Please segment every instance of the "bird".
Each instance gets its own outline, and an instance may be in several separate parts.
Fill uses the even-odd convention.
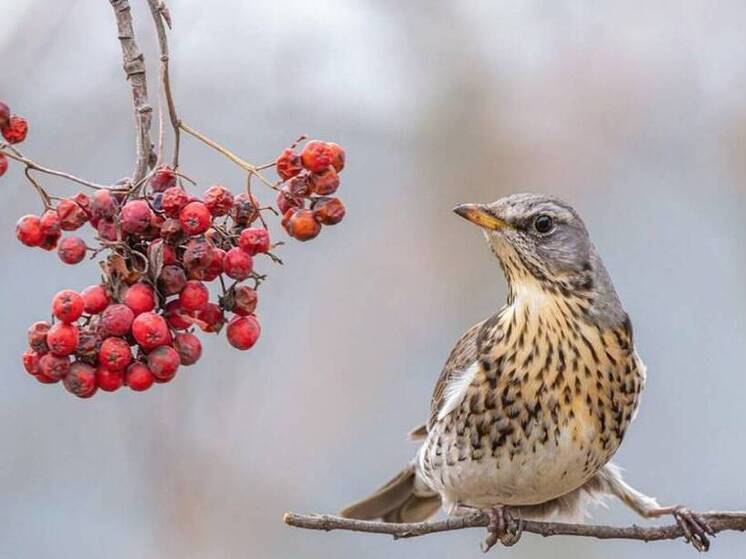
[[[507,302],[497,312],[473,326],[455,343],[433,390],[428,421],[409,435],[421,444],[413,460],[391,480],[368,497],[340,511],[342,517],[403,523],[428,520],[442,509],[450,516],[480,511],[490,519],[484,550],[499,542],[510,546],[518,540],[525,520],[558,519],[584,520],[592,503],[614,496],[645,519],[672,514],[688,541],[701,551],[708,549],[713,530],[700,515],[683,506],[664,506],[625,483],[620,470],[611,460],[637,412],[647,372],[635,348],[632,324],[579,214],[571,205],[556,197],[533,193],[516,193],[487,204],[470,203],[456,206],[453,212],[480,227],[507,280]]]

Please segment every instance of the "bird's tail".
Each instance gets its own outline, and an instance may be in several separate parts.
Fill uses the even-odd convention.
[[[427,488],[417,478],[414,466],[410,465],[374,493],[366,498],[349,506],[339,513],[344,517],[365,520],[373,520],[380,519],[386,522],[407,523],[427,520],[437,512],[441,505],[441,497]]]

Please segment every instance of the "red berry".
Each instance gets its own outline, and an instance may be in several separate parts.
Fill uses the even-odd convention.
[[[226,252],[223,262],[224,273],[231,278],[241,281],[247,279],[251,275],[253,268],[253,257],[239,247],[234,247]]]
[[[337,173],[341,172],[345,165],[346,155],[344,149],[336,143],[328,142],[327,145],[330,150],[332,154],[331,163]]]
[[[227,337],[230,344],[234,347],[240,350],[248,350],[254,345],[259,337],[261,329],[259,324],[255,317],[250,316],[244,317],[235,317],[228,323],[227,332]]]
[[[79,331],[76,325],[58,322],[51,326],[47,335],[47,344],[51,352],[59,356],[66,356],[75,352],[79,341]]]
[[[202,282],[195,280],[191,280],[186,283],[184,288],[179,295],[179,301],[183,309],[188,312],[197,311],[202,310],[207,304],[209,300],[209,290]]]
[[[180,357],[180,364],[183,366],[189,366],[195,363],[200,359],[202,352],[202,346],[200,341],[195,335],[187,333],[180,333],[175,336],[174,341],[174,346]]]
[[[22,117],[16,115],[12,115],[9,120],[6,127],[2,128],[2,134],[6,141],[11,144],[21,143],[25,140],[28,130],[28,125],[26,120]]]
[[[29,374],[34,375],[41,373],[40,364],[40,354],[32,349],[27,349],[24,353],[22,357],[23,364],[25,369]]]
[[[106,336],[125,336],[129,331],[135,316],[133,311],[127,306],[123,304],[111,304],[102,311],[99,324],[102,334]]]
[[[132,360],[132,354],[129,345],[125,339],[118,337],[109,337],[104,339],[101,345],[98,356],[100,365],[112,370],[121,371],[125,369]]]
[[[8,126],[11,114],[8,105],[0,101],[0,129],[4,129]]]
[[[183,288],[187,281],[185,273],[182,267],[175,265],[165,265],[161,271],[158,281],[158,286],[163,295],[168,296],[178,294]]]
[[[323,171],[331,165],[334,153],[327,143],[318,140],[314,140],[307,143],[301,152],[301,160],[304,167],[313,173],[319,173]]]
[[[176,253],[174,248],[170,245],[165,243],[159,239],[150,244],[149,253],[154,255],[157,251],[162,250],[163,265],[171,265],[177,263]]]
[[[277,206],[281,213],[283,214],[292,208],[302,208],[304,205],[304,201],[303,197],[291,194],[289,190],[283,187],[277,196],[276,201]]]
[[[187,242],[182,259],[183,263],[187,270],[197,270],[206,268],[212,263],[214,256],[214,250],[212,245],[202,238],[196,238]]]
[[[56,318],[64,322],[69,323],[75,322],[82,315],[84,308],[84,301],[81,295],[72,290],[67,289],[59,292],[55,295],[52,301],[52,312]]]
[[[47,377],[54,380],[60,380],[66,376],[70,369],[70,362],[69,357],[56,355],[49,353],[42,356],[39,361],[40,372]]]
[[[247,286],[239,286],[235,288],[233,299],[234,299],[234,305],[232,311],[239,316],[247,316],[254,313],[258,300],[257,292],[253,289]]]
[[[160,235],[165,242],[171,245],[178,245],[184,237],[184,232],[178,219],[172,218],[167,218],[162,224],[160,230]]]
[[[61,261],[64,263],[72,265],[79,263],[85,258],[87,248],[85,242],[79,237],[71,236],[63,239],[58,246],[58,255]]]
[[[153,350],[148,354],[147,362],[148,366],[157,381],[167,382],[172,379],[176,373],[180,363],[180,357],[177,351],[172,347],[163,345]]]
[[[131,309],[135,316],[153,310],[156,305],[155,293],[152,287],[144,283],[137,283],[127,288],[121,302]]]
[[[304,172],[290,180],[283,188],[293,196],[300,197],[306,197],[312,194],[312,186],[310,180],[310,175],[306,170]]]
[[[94,285],[86,288],[81,293],[84,303],[84,311],[89,314],[93,315],[101,313],[109,305],[110,299],[108,293],[103,285]]]
[[[284,181],[290,179],[302,171],[302,165],[300,156],[290,148],[286,148],[276,160],[276,170],[279,177]]]
[[[245,229],[241,233],[238,242],[239,247],[252,256],[258,253],[264,253],[269,251],[270,247],[270,241],[268,229],[254,227]]]
[[[259,205],[257,201],[246,193],[243,192],[234,197],[234,204],[231,212],[231,216],[236,225],[244,226],[248,226],[259,217]]]
[[[40,372],[39,374],[34,377],[38,382],[45,384],[51,384],[59,382],[59,380],[50,378]]]
[[[321,199],[312,206],[314,217],[321,223],[325,225],[333,225],[339,223],[344,218],[346,211],[344,204],[337,198],[330,198],[326,199]]]
[[[219,185],[212,185],[206,192],[204,196],[204,203],[212,214],[215,217],[227,215],[231,210],[233,206],[233,195],[226,187]]]
[[[135,362],[128,367],[125,377],[125,384],[131,389],[138,392],[146,390],[151,387],[154,381],[154,376],[148,367],[143,362]]]
[[[8,160],[6,156],[2,154],[0,154],[0,177],[4,175],[8,168]]]
[[[312,210],[301,209],[295,212],[287,221],[287,230],[288,234],[297,239],[303,241],[311,240],[317,236],[321,230],[321,224],[315,218]]]
[[[111,392],[118,390],[124,384],[124,373],[120,370],[115,371],[102,366],[99,366],[96,371],[95,375],[97,387],[104,391]]]
[[[52,250],[56,248],[57,242],[61,236],[61,228],[59,216],[55,210],[48,210],[40,217],[40,225],[43,237],[43,238],[39,246],[46,250]]]
[[[60,221],[60,225],[63,230],[70,231],[76,230],[88,221],[88,216],[86,212],[74,199],[68,198],[60,201],[56,209]]]
[[[195,322],[203,331],[210,333],[216,333],[221,330],[225,320],[222,309],[217,305],[213,303],[209,303],[206,307],[196,313]]]
[[[163,315],[171,327],[177,330],[183,330],[191,327],[193,323],[192,319],[186,311],[181,306],[179,300],[173,300],[166,304]]]
[[[212,250],[212,258],[209,265],[204,268],[191,268],[189,271],[189,279],[197,279],[201,281],[212,281],[216,279],[224,272],[224,260],[226,252],[222,249],[214,248]]]
[[[51,326],[49,322],[43,321],[38,321],[31,325],[27,332],[28,345],[35,351],[41,354],[49,351],[47,340],[47,336]]]
[[[40,245],[44,238],[44,234],[41,227],[41,222],[39,217],[32,215],[27,215],[20,218],[16,226],[16,238],[22,243],[27,246],[35,247]]]
[[[72,365],[68,374],[64,379],[63,383],[67,391],[81,398],[89,398],[97,391],[96,378],[96,369],[92,366],[88,364],[80,362],[75,362]]]
[[[151,189],[155,192],[163,192],[167,189],[175,186],[176,184],[177,177],[173,169],[169,167],[161,167],[156,169],[150,180]]]
[[[117,209],[117,203],[110,190],[103,189],[95,192],[91,201],[91,209],[93,217],[100,219],[109,219],[114,217]]]
[[[147,312],[137,316],[134,320],[132,326],[132,333],[135,340],[144,350],[149,350],[167,343],[169,339],[169,333],[168,326],[165,319],[159,315],[151,312]]]
[[[180,212],[189,201],[189,195],[180,187],[174,186],[167,189],[163,192],[162,204],[163,210],[167,216],[174,218],[178,218]]]
[[[92,216],[92,205],[91,198],[86,194],[82,192],[78,192],[70,199],[74,202],[82,209],[86,216],[86,220],[90,220]]]
[[[334,193],[339,186],[340,182],[339,177],[333,167],[329,167],[320,173],[311,174],[309,181],[313,192],[320,195],[329,195]]]
[[[188,235],[197,235],[203,233],[209,229],[212,222],[212,216],[207,206],[203,202],[195,201],[187,204],[179,213],[179,220],[184,231]]]
[[[96,227],[98,235],[101,239],[109,241],[118,241],[118,235],[116,226],[115,222],[111,219],[100,219],[97,224]]]
[[[96,363],[98,352],[99,351],[102,339],[98,331],[91,327],[80,330],[79,339],[75,354],[78,359],[92,363]]]
[[[145,200],[133,200],[128,202],[122,207],[120,215],[121,228],[124,233],[139,236],[146,232],[151,224],[152,212],[148,204]]]

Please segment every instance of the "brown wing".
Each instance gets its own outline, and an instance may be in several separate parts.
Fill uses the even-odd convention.
[[[478,351],[478,347],[477,340],[480,329],[486,321],[482,321],[472,327],[460,338],[451,352],[437,381],[433,393],[431,402],[430,415],[427,425],[429,430],[436,418],[443,403],[445,388],[454,377],[468,367],[477,359]]]

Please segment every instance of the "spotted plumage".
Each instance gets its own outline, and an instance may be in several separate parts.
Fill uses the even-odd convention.
[[[454,211],[480,226],[509,283],[506,306],[465,332],[453,349],[436,384],[426,425],[413,433],[422,444],[410,466],[372,496],[342,511],[345,516],[401,522],[426,519],[442,506],[449,515],[472,509],[511,510],[524,518],[543,518],[555,513],[578,518],[590,496],[614,495],[645,517],[673,514],[691,532],[694,545],[707,546],[706,527],[696,515],[679,507],[660,507],[655,500],[628,487],[611,461],[636,413],[645,381],[645,368],[635,350],[631,321],[623,309],[606,270],[577,212],[562,200],[537,194],[517,194],[488,205],[462,205]]]

